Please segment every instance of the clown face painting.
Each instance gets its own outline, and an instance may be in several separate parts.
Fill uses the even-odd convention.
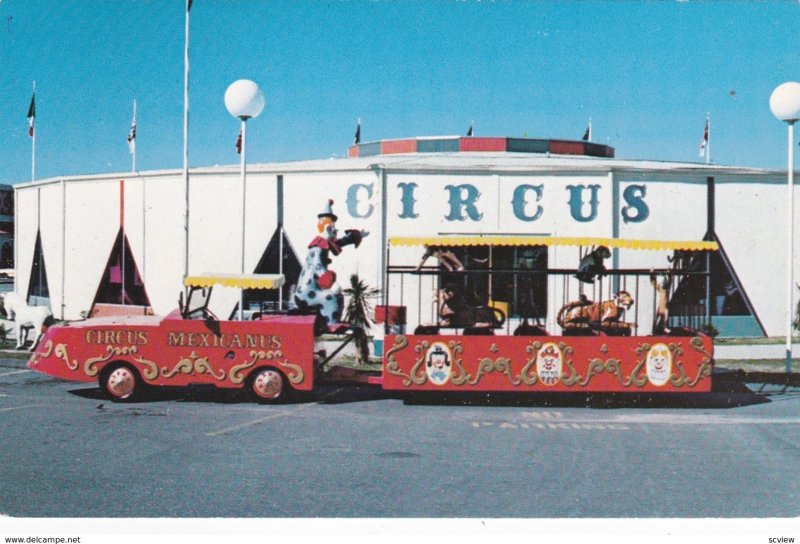
[[[542,384],[549,386],[556,384],[560,379],[562,372],[562,368],[563,356],[558,346],[555,343],[549,342],[543,345],[537,353],[536,366],[537,373]]]
[[[430,382],[436,385],[443,385],[449,381],[452,367],[452,355],[448,346],[441,342],[436,342],[427,350],[425,366],[426,373]]]
[[[651,347],[647,354],[646,363],[646,370],[648,379],[651,384],[657,386],[662,386],[666,384],[670,375],[672,363],[672,354],[668,346],[662,343],[657,343]]]

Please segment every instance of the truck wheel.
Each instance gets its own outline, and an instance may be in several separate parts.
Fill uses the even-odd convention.
[[[101,389],[114,401],[127,401],[132,399],[139,393],[143,386],[143,384],[136,370],[126,365],[123,364],[110,366],[101,373],[99,379]]]
[[[262,368],[253,373],[249,381],[249,392],[254,400],[261,403],[274,402],[285,399],[287,395],[287,388],[286,381],[282,373],[272,368]]]

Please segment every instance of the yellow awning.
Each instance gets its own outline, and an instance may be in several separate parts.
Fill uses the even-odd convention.
[[[643,250],[674,250],[697,251],[715,251],[719,249],[717,242],[701,241],[645,240],[584,237],[552,237],[520,236],[474,236],[404,237],[391,237],[389,243],[393,246],[418,246],[427,245],[441,247],[485,246],[591,246],[602,245],[612,248]]]
[[[245,289],[277,289],[284,285],[285,277],[280,274],[204,274],[196,276],[189,276],[184,279],[184,285],[191,287],[208,287],[217,285]]]

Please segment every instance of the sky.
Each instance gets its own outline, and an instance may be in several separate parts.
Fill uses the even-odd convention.
[[[769,111],[769,94],[782,82],[800,80],[800,2],[686,1],[350,0],[194,0],[190,15],[189,163],[191,167],[239,164],[235,146],[240,123],[227,112],[222,98],[229,84],[245,77],[262,87],[267,104],[263,114],[247,123],[247,163],[345,157],[360,118],[362,142],[418,136],[464,135],[472,123],[476,135],[580,140],[591,118],[593,141],[615,147],[617,158],[697,162],[706,116],[710,114],[712,163],[786,170],[786,128]],[[36,84],[36,179],[73,175],[130,172],[132,164],[127,144],[134,98],[137,102],[137,170],[181,169],[183,161],[184,0],[0,0],[0,184],[31,180],[31,147],[27,116],[34,80]]]

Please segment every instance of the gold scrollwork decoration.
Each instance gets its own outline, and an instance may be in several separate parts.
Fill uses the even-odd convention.
[[[393,354],[409,346],[406,335],[399,335],[394,338],[395,344],[386,353],[386,371],[392,375],[404,378],[402,384],[409,387],[412,383],[418,385],[424,384],[427,380],[427,376],[424,372],[420,373],[420,369],[424,362],[425,353],[430,344],[427,340],[423,340],[415,347],[415,351],[419,356],[408,375],[399,369],[399,364]]]
[[[138,353],[138,348],[135,346],[125,346],[121,347],[108,345],[106,347],[106,355],[89,358],[84,363],[84,371],[87,376],[96,376],[99,372],[97,365],[108,361],[115,357],[123,356],[124,358]]]
[[[194,366],[191,358],[185,358],[181,358],[171,370],[167,367],[162,367],[161,372],[161,376],[165,378],[171,378],[180,373],[187,374],[191,374]]]
[[[649,343],[645,343],[638,346],[635,350],[636,354],[640,356],[641,357],[646,356],[646,355],[649,351],[651,347]]]
[[[196,373],[201,374],[208,373],[216,379],[220,381],[225,380],[226,372],[221,368],[217,374],[206,357],[200,357],[194,352],[192,352],[191,357],[193,360],[193,368]]]
[[[623,384],[625,386],[633,385],[638,387],[642,387],[646,385],[649,381],[646,374],[641,370],[645,367],[646,361],[646,357],[644,357],[640,360],[639,360],[629,376]]]
[[[703,344],[703,340],[699,337],[693,337],[690,341],[689,346],[694,350],[706,356],[702,363],[710,362],[712,358],[712,354],[706,350]]]
[[[469,385],[476,385],[480,380],[484,374],[488,374],[496,371],[507,376],[510,382],[514,385],[519,385],[520,381],[514,378],[511,371],[511,362],[509,358],[500,357],[493,361],[489,358],[485,358],[478,361],[478,369],[477,373],[473,379],[469,381]]]
[[[574,385],[585,386],[589,383],[592,377],[605,371],[605,363],[600,359],[595,358],[589,361],[589,365],[587,369],[587,373],[585,377],[581,376],[576,370],[571,360],[566,360],[565,363],[571,372],[570,376],[563,375],[562,379],[563,384],[569,386]]]
[[[280,366],[289,370],[286,374],[288,379],[292,384],[296,384],[301,383],[304,379],[304,373],[301,366],[291,363],[288,361],[285,360],[281,361],[277,361]]]
[[[704,355],[702,359],[696,376],[692,380],[687,374],[681,362],[676,357],[673,364],[678,370],[680,375],[671,374],[669,380],[671,384],[677,387],[687,386],[688,387],[693,387],[704,377],[710,377],[712,373],[712,354],[705,349],[701,338],[697,337],[693,337],[688,344],[690,348]],[[673,351],[673,345],[669,345],[669,349],[680,355],[684,354],[679,344]]]
[[[448,345],[453,354],[453,370],[458,370],[458,374],[452,373],[451,382],[455,385],[463,385],[473,379],[473,376],[464,368],[462,355],[464,351],[463,344],[459,341],[451,340]]]
[[[243,371],[250,368],[255,365],[257,360],[254,356],[254,358],[248,361],[234,366],[230,369],[229,373],[229,377],[231,382],[236,384],[240,384],[244,382],[245,376]]]
[[[688,387],[694,387],[702,377],[707,377],[711,376],[712,370],[712,366],[710,362],[703,362],[698,369],[698,372],[694,379],[690,379],[682,365],[679,361],[675,361],[675,366],[681,374],[678,376],[671,374],[669,380],[671,384],[677,387],[687,386]]]
[[[40,353],[34,353],[32,357],[30,363],[33,368],[39,363],[41,359],[49,357],[53,352],[54,346],[52,340],[47,340],[44,346],[44,350]]]
[[[621,363],[619,360],[611,358],[604,362],[604,370],[614,375],[623,386],[628,387],[631,383],[631,376],[626,379],[622,377]]]
[[[58,358],[64,361],[69,369],[75,371],[79,368],[80,365],[78,361],[73,359],[71,360],[68,354],[67,348],[67,344],[57,344],[54,349],[54,355]]]
[[[517,377],[517,384],[521,383],[527,385],[535,385],[538,381],[538,373],[534,370],[532,371],[537,359],[538,353],[543,344],[539,341],[535,341],[526,347],[526,352],[531,356],[522,369]]]
[[[52,340],[48,340],[45,344],[45,348],[43,352],[39,356],[43,358],[48,357],[52,354],[54,347]]]
[[[233,383],[240,384],[244,381],[245,377],[243,371],[253,367],[260,361],[271,361],[288,370],[286,373],[287,378],[292,384],[297,384],[303,381],[305,376],[301,366],[283,360],[283,352],[279,350],[259,351],[252,350],[249,354],[251,358],[249,361],[236,365],[231,368],[229,373],[230,379]]]
[[[157,378],[158,374],[158,367],[156,363],[140,356],[132,359],[145,367],[142,373],[145,378],[151,380]]]

